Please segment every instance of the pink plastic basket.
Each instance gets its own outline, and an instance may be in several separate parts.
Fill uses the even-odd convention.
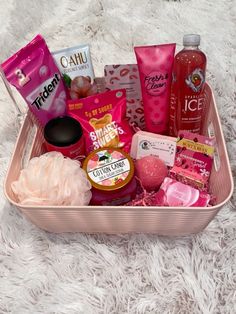
[[[126,233],[133,232],[156,233],[160,235],[179,236],[198,232],[204,229],[214,217],[222,206],[229,200],[233,192],[233,181],[229,162],[222,130],[213,94],[211,89],[207,84],[206,93],[210,106],[208,114],[206,115],[205,128],[205,134],[209,136],[215,136],[216,140],[216,149],[213,169],[210,180],[210,188],[216,197],[216,205],[211,207],[132,207],[124,206],[120,207],[114,206],[70,206],[64,207],[52,206],[48,207],[44,206],[23,206],[17,202],[17,200],[11,189],[11,183],[18,178],[20,171],[31,157],[38,156],[43,153],[43,138],[41,128],[37,127],[33,121],[31,114],[27,115],[21,128],[6,178],[5,185],[5,194],[8,200],[13,204],[38,227],[51,232],[82,232],[95,233],[99,232],[110,233]]]

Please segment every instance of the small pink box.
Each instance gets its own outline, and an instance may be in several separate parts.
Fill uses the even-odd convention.
[[[193,207],[204,207],[208,206],[210,199],[210,195],[205,192],[200,191],[190,186],[177,181],[168,177],[166,177],[159,190],[156,194],[156,199],[158,206],[170,206]]]
[[[214,143],[213,139],[203,136],[185,131],[179,131],[178,136],[177,143],[177,147],[175,159],[175,163],[173,167],[170,171],[170,176],[175,179],[183,183],[188,184],[200,190],[208,191],[208,184],[211,171],[212,167],[214,150]]]

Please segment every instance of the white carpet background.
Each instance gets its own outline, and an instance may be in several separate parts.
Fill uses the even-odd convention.
[[[14,123],[14,109],[1,81],[0,86],[0,223],[1,230],[0,247],[0,313],[35,314],[39,313],[82,314],[160,313],[213,314],[236,313],[236,215],[235,206],[236,196],[224,207],[204,232],[199,235],[175,239],[170,239],[153,235],[120,235],[115,236],[75,234],[53,235],[40,230],[27,221],[16,209],[8,204],[4,197],[2,189],[4,178],[16,138],[17,133]],[[28,42],[39,32],[44,36],[51,50],[83,43],[90,43],[96,75],[102,75],[104,64],[135,62],[132,46],[169,42],[177,42],[177,51],[181,48],[183,33],[197,32],[202,35],[202,48],[208,56],[208,79],[214,90],[223,126],[234,177],[236,177],[236,6],[236,0],[198,0],[164,1],[131,0],[127,1],[103,0],[30,1],[0,0],[0,7],[0,57],[2,61]]]

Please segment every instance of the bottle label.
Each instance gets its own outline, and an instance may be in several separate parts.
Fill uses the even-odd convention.
[[[204,103],[204,99],[203,97],[199,97],[193,98],[190,96],[185,96],[184,109],[185,112],[191,111],[189,112],[196,112],[196,114],[199,110],[200,114],[199,112],[200,115],[203,108]]]
[[[202,115],[204,111],[205,105],[205,99],[202,94],[198,95],[186,95],[183,101],[182,109],[181,114],[181,123],[183,126],[182,128],[191,132],[198,133],[199,133],[201,129],[202,119]]]
[[[195,92],[199,92],[201,89],[205,81],[205,76],[203,70],[199,68],[198,68],[193,71],[193,72],[189,74],[185,81],[188,86]]]

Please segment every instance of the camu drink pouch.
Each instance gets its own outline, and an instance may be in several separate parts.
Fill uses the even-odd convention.
[[[68,113],[79,121],[83,129],[86,145],[86,149],[87,153],[102,147],[120,148],[128,152],[130,151],[131,141],[133,133],[126,119],[126,94],[125,89],[120,89],[118,90],[110,91],[77,100],[69,100],[67,105],[68,107]]]
[[[97,87],[94,81],[94,71],[93,67],[90,53],[90,49],[88,45],[79,45],[81,46],[72,47],[53,52],[53,56],[60,71],[63,77],[68,92],[69,98],[73,99],[77,99],[86,97],[97,93]]]
[[[37,35],[33,40],[4,62],[1,65],[7,79],[11,85],[15,86],[27,103],[29,108],[34,114],[42,125],[45,125],[51,118],[64,114],[66,110],[66,94],[61,75],[53,59],[44,39],[41,35]]]

